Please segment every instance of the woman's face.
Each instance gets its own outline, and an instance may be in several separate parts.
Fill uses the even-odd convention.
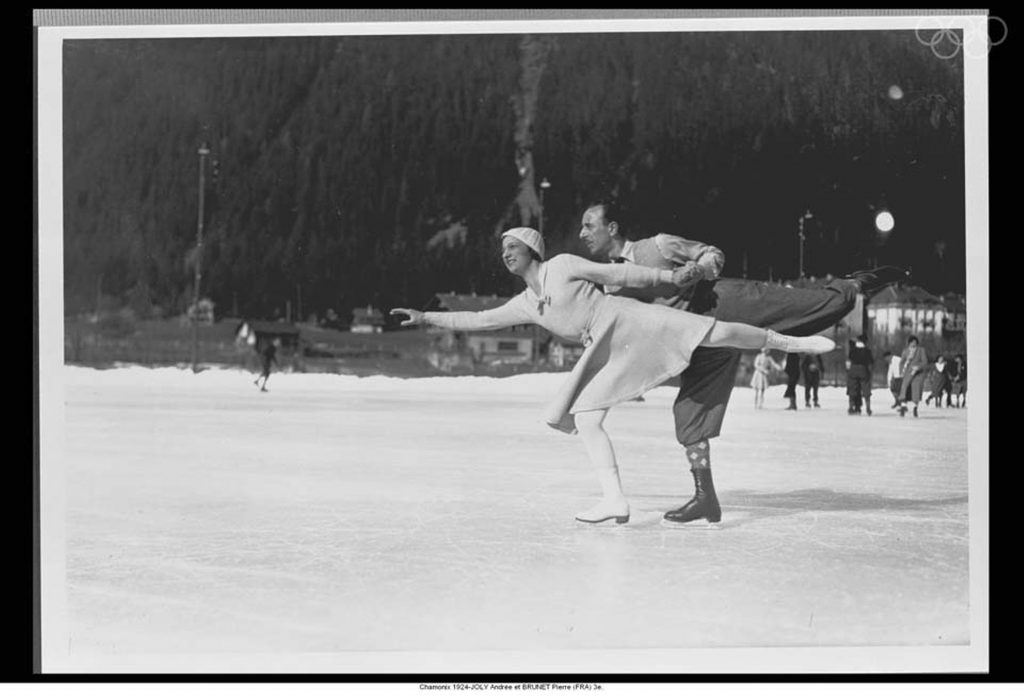
[[[513,274],[522,276],[532,262],[531,249],[519,240],[509,236],[503,239],[502,244],[502,259],[509,271]]]

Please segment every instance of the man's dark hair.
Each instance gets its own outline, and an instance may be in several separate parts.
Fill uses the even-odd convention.
[[[592,199],[586,207],[587,210],[596,207],[602,207],[604,222],[608,224],[613,222],[617,223],[620,229],[626,228],[628,223],[625,219],[626,212],[624,207],[615,198],[609,197],[599,197],[601,198]]]
[[[920,344],[919,340],[916,336],[912,335],[908,338],[907,342],[908,344],[912,342],[915,343]]]

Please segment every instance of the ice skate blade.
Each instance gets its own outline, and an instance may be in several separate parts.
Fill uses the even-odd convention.
[[[606,523],[619,525],[628,523],[630,518],[628,514],[624,516],[619,516],[613,515],[598,519],[585,519],[578,516],[575,517],[575,521],[581,524],[590,525],[597,525]]]
[[[685,522],[678,522],[662,518],[661,522],[662,526],[671,529],[704,530],[719,530],[722,526],[721,521],[712,523],[703,518]]]

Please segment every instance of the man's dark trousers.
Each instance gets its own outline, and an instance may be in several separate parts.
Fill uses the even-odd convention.
[[[788,288],[759,281],[723,278],[699,283],[689,304],[690,312],[713,316],[720,321],[740,322],[771,329],[790,335],[803,336],[815,334],[833,327],[854,308],[859,287],[855,281],[836,280],[819,289]],[[690,364],[680,377],[680,389],[673,407],[678,442],[685,445],[719,436],[742,352],[732,348],[698,347],[693,353]]]

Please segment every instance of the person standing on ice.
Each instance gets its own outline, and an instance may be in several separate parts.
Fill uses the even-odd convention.
[[[951,393],[954,397],[956,402],[954,407],[961,408],[961,398],[965,407],[966,405],[966,396],[967,368],[965,359],[962,354],[957,354],[953,359],[950,372],[951,378]]]
[[[720,277],[726,258],[721,250],[708,244],[665,233],[629,241],[621,207],[612,199],[593,199],[582,214],[579,236],[591,255],[611,261],[621,260],[659,269],[685,269],[684,285],[679,288],[663,285],[639,289],[606,289],[607,292],[714,317],[720,321],[741,322],[801,337],[830,329],[854,308],[858,294],[869,297],[886,286],[907,279],[906,271],[891,267],[855,272],[846,278],[834,280],[823,288],[788,288],[762,281]],[[713,523],[720,517],[721,509],[716,496],[711,471],[710,440],[719,436],[741,357],[739,350],[727,347],[698,347],[679,379],[679,392],[672,407],[677,441],[683,446],[694,484],[694,495],[687,503],[664,514],[666,522],[681,525],[704,518]]]
[[[867,336],[862,334],[850,343],[847,362],[847,385],[851,403],[847,413],[851,414],[860,415],[863,407],[868,416],[872,416],[871,403],[871,394],[874,359],[870,349],[867,344]]]
[[[477,312],[424,312],[407,308],[393,308],[390,313],[409,316],[402,326],[424,323],[454,330],[488,330],[533,323],[561,337],[580,337],[584,352],[545,411],[544,420],[550,427],[580,436],[603,491],[599,503],[575,516],[582,523],[628,522],[631,513],[621,483],[613,447],[603,425],[610,407],[637,397],[685,370],[696,347],[728,347],[822,353],[835,349],[832,340],[816,336],[798,338],[744,324],[721,321],[664,306],[646,304],[630,298],[606,295],[598,285],[641,287],[684,284],[688,277],[687,269],[663,270],[631,264],[603,264],[565,253],[544,262],[545,245],[540,234],[532,228],[518,227],[502,233],[502,259],[508,271],[526,281],[526,289],[498,308]]]
[[[268,379],[271,373],[271,368],[272,364],[279,364],[276,357],[276,352],[281,343],[280,338],[274,338],[272,342],[266,343],[260,353],[262,365],[262,372],[253,383],[260,387],[261,392],[267,392],[266,385]],[[262,378],[262,385],[259,384]]]
[[[943,355],[939,355],[932,368],[930,374],[930,394],[925,400],[926,406],[934,399],[936,408],[941,408],[944,395],[947,407],[953,406],[950,395],[950,370]]]
[[[901,356],[901,371],[902,377],[900,391],[900,403],[898,409],[901,417],[906,415],[908,401],[913,403],[913,417],[918,417],[919,404],[922,396],[926,370],[928,366],[927,356],[923,348],[919,347],[919,339],[915,336],[910,336]]]
[[[894,402],[891,408],[898,408],[900,404],[900,388],[902,380],[901,355],[886,351],[883,357],[887,364],[887,373],[886,382],[894,398]]]
[[[801,367],[803,376],[805,391],[805,408],[812,408],[812,399],[814,408],[820,408],[819,397],[819,391],[823,365],[821,357],[816,355],[804,355],[801,361]]]
[[[755,391],[754,401],[755,409],[762,409],[764,405],[764,394],[769,385],[770,370],[782,371],[782,365],[772,358],[766,348],[762,348],[754,360],[753,370],[753,374],[750,385]]]
[[[786,410],[797,410],[797,398],[796,388],[800,378],[801,369],[800,362],[800,357],[798,353],[791,352],[786,355],[784,369],[787,379],[786,390],[783,397],[789,399],[789,403]]]

